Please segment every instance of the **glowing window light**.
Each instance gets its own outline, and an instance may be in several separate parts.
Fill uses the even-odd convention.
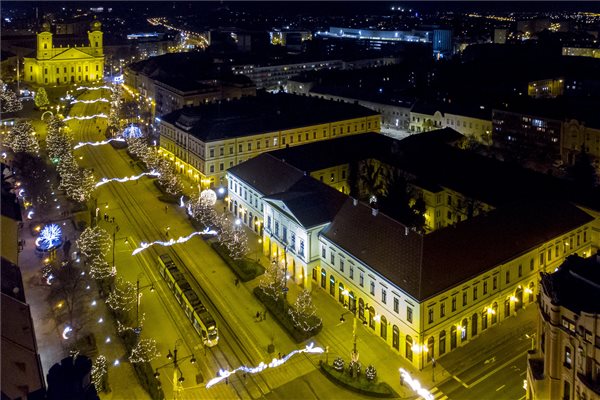
[[[206,388],[208,389],[217,383],[240,371],[245,373],[256,374],[268,368],[274,368],[283,364],[296,354],[303,353],[321,354],[325,351],[319,347],[314,347],[314,343],[310,343],[303,349],[293,351],[281,358],[275,358],[268,364],[261,362],[258,366],[254,367],[241,366],[231,371],[221,369],[218,376],[212,379],[207,383]]]
[[[190,239],[194,236],[199,235],[216,235],[217,232],[208,228],[203,231],[198,231],[194,232],[189,235],[184,237],[180,237],[177,239],[172,239],[168,241],[155,241],[150,243],[142,242],[139,247],[135,249],[132,253],[133,256],[144,250],[150,247],[155,244],[167,247],[172,246],[175,244],[184,243]]]
[[[407,383],[412,389],[416,393],[424,399],[427,400],[434,400],[434,396],[427,390],[421,386],[420,382],[416,379],[412,378],[408,372],[402,368],[399,369],[403,382]]]
[[[59,246],[62,241],[62,231],[59,225],[55,224],[46,225],[40,232],[40,236],[36,239],[35,244],[37,248],[46,251]]]

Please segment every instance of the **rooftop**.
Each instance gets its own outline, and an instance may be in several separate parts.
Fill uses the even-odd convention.
[[[567,202],[525,202],[513,204],[470,219],[456,226],[443,229],[424,236],[382,213],[373,214],[372,208],[349,198],[329,226],[321,234],[368,265],[419,301],[423,301],[526,252],[551,239],[593,220],[591,216]],[[464,253],[464,243],[469,243],[470,253]]]
[[[546,294],[552,298],[553,304],[560,305],[575,313],[587,312],[596,314],[600,314],[600,302],[589,300],[600,298],[600,253],[594,257],[584,258],[575,255],[569,256],[559,268],[553,273],[542,273],[541,280],[542,288]]]
[[[302,171],[291,165],[280,160],[268,153],[263,153],[242,163],[229,168],[227,172],[252,187],[264,196],[269,196],[273,194],[283,192],[287,190],[305,175]]]
[[[274,94],[262,93],[254,97],[245,97],[241,99],[180,109],[160,117],[163,121],[176,126],[205,142],[234,138],[328,123],[370,116],[376,116],[378,113],[358,105],[331,101],[305,96],[298,96],[282,93]]]

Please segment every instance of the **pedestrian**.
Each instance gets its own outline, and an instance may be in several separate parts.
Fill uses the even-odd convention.
[[[281,359],[282,357],[280,351],[278,354],[278,358]]]
[[[167,229],[165,233],[165,235],[168,239],[169,235],[169,230]]]
[[[239,285],[239,280],[237,277],[234,282],[236,287]]]
[[[255,320],[259,320],[260,316],[260,311],[257,311],[256,314],[255,318],[257,319]]]
[[[401,386],[404,386],[404,380],[402,374],[400,377],[400,382]]]
[[[112,217],[111,222],[112,223],[116,222],[115,221],[115,217]]]
[[[107,213],[104,213],[104,221],[107,221]]]
[[[168,205],[165,205],[165,213],[169,212],[168,211]]]

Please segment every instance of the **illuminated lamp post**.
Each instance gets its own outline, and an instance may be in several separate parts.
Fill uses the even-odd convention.
[[[150,288],[150,292],[154,292],[154,287],[153,283],[146,285],[140,287],[140,281],[139,274],[136,281],[136,326],[135,326],[134,330],[139,336],[139,332],[140,334],[142,328],[140,327],[139,316],[139,310],[141,298],[141,292],[143,289]]]
[[[180,392],[183,390],[182,385],[185,379],[179,365],[180,362],[189,359],[191,364],[195,364],[196,360],[195,355],[191,354],[181,358],[178,358],[178,345],[182,343],[182,339],[177,339],[172,353],[170,348],[166,357],[171,361],[155,369],[154,378],[159,379],[160,375],[159,370],[167,367],[173,365],[173,376],[172,380],[173,386],[173,398],[176,399],[180,398]]]

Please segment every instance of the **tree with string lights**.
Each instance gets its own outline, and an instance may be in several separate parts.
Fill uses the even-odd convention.
[[[47,125],[46,147],[47,149],[49,158],[56,163],[60,163],[60,160],[64,159],[70,156],[72,157],[72,139],[69,128],[65,126],[64,122],[60,118],[53,116],[48,120]]]
[[[42,87],[39,87],[37,91],[34,98],[35,105],[40,109],[43,109],[49,105],[49,101],[46,90]]]
[[[95,189],[96,182],[93,173],[90,169],[80,169],[79,167],[73,166],[74,161],[73,161],[70,168],[65,168],[60,172],[61,178],[60,188],[64,190],[71,199],[82,203],[90,200]]]
[[[149,150],[146,139],[145,137],[130,137],[126,139],[128,147],[128,151],[133,155],[138,158],[143,159],[143,155]]]
[[[203,226],[208,227],[212,227],[217,223],[218,217],[213,205],[212,205],[210,200],[197,194],[188,202],[188,211],[191,217],[200,222]]]
[[[174,172],[173,166],[171,162],[161,157],[158,162],[156,168],[160,175],[158,178],[160,184],[168,194],[175,195],[179,195],[182,191],[182,185],[180,177]]]
[[[14,152],[17,153],[24,153],[37,154],[39,151],[39,144],[36,137],[36,133],[31,123],[27,121],[18,121],[9,131],[4,138],[4,144]]]
[[[88,263],[90,274],[94,279],[99,280],[108,279],[114,277],[116,274],[116,269],[109,264],[102,255],[97,255],[90,259],[88,257]]]
[[[109,294],[106,301],[107,305],[114,311],[122,311],[127,312],[132,310],[136,303],[136,286],[131,282],[127,281],[120,277],[117,277],[113,289]]]
[[[289,308],[288,312],[296,328],[308,333],[322,325],[322,320],[316,314],[316,307],[314,306],[309,290],[303,289],[299,294],[293,307]]]
[[[104,392],[108,393],[110,390],[108,379],[108,366],[106,357],[102,355],[99,355],[93,364],[91,373],[92,381],[95,387],[98,392]]]
[[[249,252],[247,235],[245,231],[239,226],[232,224],[227,218],[219,218],[218,231],[219,232],[218,239],[219,244],[227,249],[229,255],[232,259],[237,260],[241,259]]]
[[[6,113],[20,111],[23,107],[21,102],[16,93],[8,88],[6,84],[0,79],[0,113]]]
[[[263,293],[270,297],[276,301],[280,301],[285,285],[285,272],[283,267],[275,260],[266,268],[266,269],[259,283],[259,286]]]
[[[158,350],[156,342],[154,339],[141,339],[131,351],[129,358],[130,363],[138,363],[149,362],[161,356],[160,352]]]
[[[81,234],[76,243],[81,252],[86,258],[91,259],[98,256],[105,257],[111,249],[111,237],[107,231],[97,226],[86,228]]]

